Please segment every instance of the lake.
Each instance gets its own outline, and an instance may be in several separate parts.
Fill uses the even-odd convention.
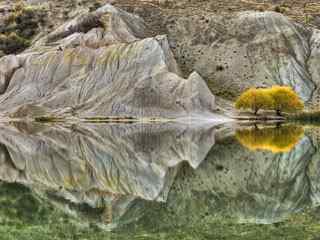
[[[320,239],[320,127],[309,125],[280,124],[274,125],[241,125],[234,123],[214,125],[210,124],[185,124],[170,122],[161,123],[101,124],[84,123],[80,124],[55,124],[14,122],[1,124],[0,147],[0,239],[177,239]]]

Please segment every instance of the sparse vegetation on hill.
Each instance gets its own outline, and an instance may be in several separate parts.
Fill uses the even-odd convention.
[[[2,26],[0,24],[0,50],[5,54],[9,54],[16,53],[20,52],[29,46],[33,37],[40,32],[40,26],[44,24],[46,20],[46,13],[42,7],[35,7],[27,5],[22,1],[18,1],[13,7],[10,14],[4,17]]]
[[[7,35],[3,34],[0,35],[0,48],[4,53],[5,54],[9,54],[19,52],[23,50],[29,46],[30,45],[30,41],[17,35],[17,34],[13,32]]]

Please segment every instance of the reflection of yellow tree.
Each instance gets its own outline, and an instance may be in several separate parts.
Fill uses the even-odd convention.
[[[296,145],[302,136],[304,132],[302,126],[296,126],[288,125],[288,126],[272,128],[268,127],[260,129],[256,128],[237,130],[236,135],[237,140],[244,146],[251,150],[268,150],[274,152],[272,153],[288,152]]]

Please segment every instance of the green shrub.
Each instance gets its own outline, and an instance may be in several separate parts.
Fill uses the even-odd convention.
[[[43,8],[39,7],[33,7],[25,5],[22,1],[15,4],[12,13],[5,17],[3,26],[0,26],[0,50],[6,54],[15,54],[22,51],[29,46],[32,39],[39,31],[40,25],[45,23],[46,19],[46,13]]]
[[[320,123],[320,111],[313,111],[309,112],[303,112],[295,114],[291,116],[290,115],[290,120],[297,121],[313,123]]]
[[[14,32],[7,35],[1,34],[0,37],[0,51],[2,50],[5,54],[9,54],[19,52],[28,47],[29,45],[30,47],[30,41],[19,36],[15,33]]]

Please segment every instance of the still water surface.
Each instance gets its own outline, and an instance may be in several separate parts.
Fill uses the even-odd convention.
[[[57,125],[14,123],[0,126],[0,224],[0,239],[268,239],[320,239],[320,147],[320,128],[309,126],[288,125],[276,126],[245,126],[231,125],[207,126],[179,125],[174,123],[152,124],[109,124]]]

